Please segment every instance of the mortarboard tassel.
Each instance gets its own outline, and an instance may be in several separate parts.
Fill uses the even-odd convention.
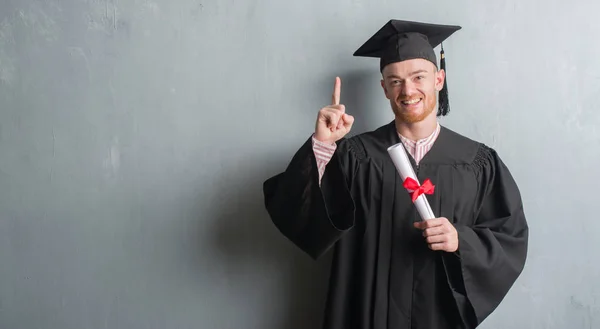
[[[445,71],[446,75],[444,82],[443,88],[439,91],[439,105],[437,115],[440,116],[444,116],[448,114],[450,109],[449,107],[449,103],[447,83],[447,75],[445,61],[445,56],[443,48],[443,44],[441,45],[440,60],[440,69]]]

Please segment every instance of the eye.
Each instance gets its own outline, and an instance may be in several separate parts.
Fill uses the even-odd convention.
[[[425,78],[423,75],[419,75],[421,76],[417,76],[417,80],[421,80]]]

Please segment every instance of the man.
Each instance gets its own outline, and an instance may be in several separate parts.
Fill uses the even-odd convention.
[[[523,270],[527,252],[528,228],[519,191],[509,171],[494,150],[440,125],[436,116],[448,114],[448,103],[443,52],[439,69],[433,49],[460,27],[391,20],[354,54],[380,58],[383,90],[391,105],[396,120],[373,131],[346,138],[354,120],[340,103],[341,81],[336,77],[331,105],[319,110],[315,132],[296,153],[285,171],[264,182],[265,205],[274,223],[285,236],[313,258],[318,258],[333,246],[334,252],[324,329],[420,329],[475,328],[495,310]],[[419,181],[431,180],[435,188],[425,194],[437,218],[424,221],[420,218],[409,194],[387,152],[388,147],[401,142],[408,154]]]

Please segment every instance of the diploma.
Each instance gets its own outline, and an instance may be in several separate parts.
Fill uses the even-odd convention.
[[[398,143],[389,147],[387,150],[403,182],[403,185],[411,195],[414,204],[422,220],[426,220],[436,218],[425,195],[426,194],[432,194],[434,190],[434,186],[428,179],[421,186],[413,169],[410,161],[402,143]]]

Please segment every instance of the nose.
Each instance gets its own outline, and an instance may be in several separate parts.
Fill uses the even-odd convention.
[[[416,91],[416,86],[413,81],[407,80],[401,86],[401,94],[402,96],[406,96],[414,94]]]

